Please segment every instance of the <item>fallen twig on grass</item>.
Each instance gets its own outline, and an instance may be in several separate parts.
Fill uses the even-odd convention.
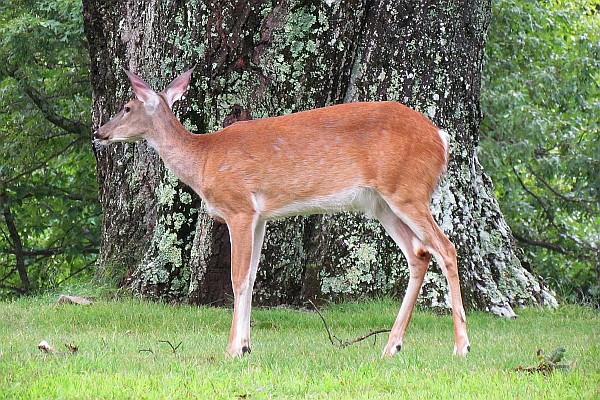
[[[173,354],[175,354],[178,348],[182,345],[183,341],[181,341],[175,346],[168,340],[158,340],[158,343],[165,343],[169,345],[171,349]],[[151,347],[148,349],[142,349],[138,350],[139,353],[146,352],[153,354],[154,354],[154,352]]]
[[[347,347],[355,343],[359,342],[368,338],[368,337],[376,335],[382,333],[386,333],[391,331],[391,329],[384,329],[374,330],[356,338],[344,341],[340,339],[333,335],[326,320],[314,302],[309,299],[308,301],[312,306],[321,319],[324,325],[331,343],[334,347],[343,348]]]
[[[382,333],[387,333],[391,331],[391,329],[381,329],[377,330],[373,330],[369,332],[368,333],[354,339],[348,340],[342,343],[339,347],[342,348],[346,347],[353,344],[368,338],[368,337],[376,335]]]
[[[315,305],[313,301],[309,299],[309,303],[312,305],[314,309],[321,319],[324,324],[325,327],[328,334],[329,339],[332,345],[337,347],[341,347],[342,341],[336,337],[332,335],[332,334],[327,322],[316,305]],[[339,343],[335,343],[333,339],[335,338],[338,342]]]
[[[157,342],[162,343],[166,343],[171,347],[173,354],[175,354],[177,349],[181,346],[182,342],[181,340],[180,342],[177,346],[173,346],[173,345],[170,341],[166,340],[160,340]]]

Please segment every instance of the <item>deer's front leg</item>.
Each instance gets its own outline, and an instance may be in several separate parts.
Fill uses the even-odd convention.
[[[231,247],[231,263],[232,283],[234,295],[234,311],[228,348],[228,352],[231,357],[238,357],[250,352],[250,319],[253,287],[255,279],[265,231],[265,221],[259,220],[258,215],[239,215],[227,221],[230,235]]]

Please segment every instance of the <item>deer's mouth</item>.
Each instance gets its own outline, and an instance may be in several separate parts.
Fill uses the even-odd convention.
[[[106,138],[101,138],[96,136],[95,140],[94,138],[94,143],[97,144],[105,146],[111,144],[111,143],[128,142],[134,142],[144,140],[142,139],[144,138],[135,136],[133,137],[122,137],[118,136]]]

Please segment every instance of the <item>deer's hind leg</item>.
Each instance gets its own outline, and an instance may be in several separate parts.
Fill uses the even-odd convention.
[[[455,247],[434,220],[429,209],[428,202],[413,203],[401,202],[396,203],[387,201],[389,207],[384,209],[380,220],[384,226],[389,225],[386,229],[398,244],[407,258],[411,276],[405,297],[400,311],[391,333],[389,342],[384,351],[384,355],[391,355],[395,353],[394,347],[399,345],[409,320],[425,274],[430,257],[434,256],[447,280],[450,294],[455,338],[454,354],[466,355],[471,348],[467,334],[466,319],[462,301]],[[396,221],[389,213],[397,217]]]
[[[391,356],[397,353],[402,348],[403,338],[411,318],[413,310],[431,258],[431,254],[426,249],[424,245],[408,226],[396,215],[387,204],[384,204],[376,214],[377,219],[381,222],[386,231],[400,248],[408,262],[409,272],[409,282],[397,317],[390,334],[389,339],[383,351],[382,356]]]

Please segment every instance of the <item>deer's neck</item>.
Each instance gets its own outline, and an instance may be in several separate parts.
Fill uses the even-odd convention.
[[[205,155],[202,135],[195,135],[188,131],[176,118],[172,118],[156,127],[156,130],[152,136],[147,139],[150,146],[154,148],[161,158],[168,169],[183,182],[194,189],[200,184],[201,176],[201,168],[204,163],[204,159]]]

